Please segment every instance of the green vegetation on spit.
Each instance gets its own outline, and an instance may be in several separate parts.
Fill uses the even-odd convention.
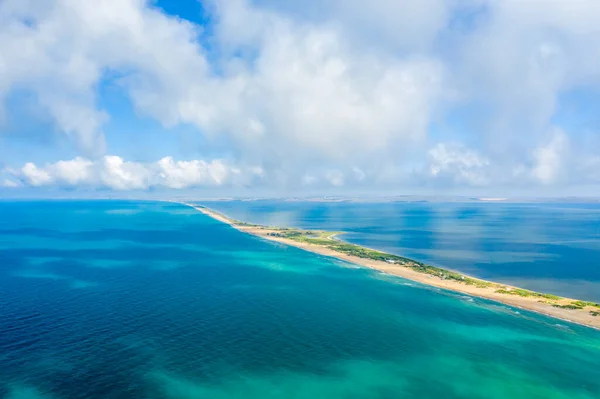
[[[385,262],[411,268],[416,271],[446,280],[453,280],[480,288],[498,288],[494,291],[499,294],[514,295],[524,297],[539,298],[541,302],[550,303],[553,307],[575,310],[580,310],[589,307],[600,308],[600,304],[591,302],[573,301],[568,304],[561,304],[556,302],[565,299],[555,295],[536,292],[519,288],[510,287],[500,284],[477,279],[449,270],[424,264],[420,262],[400,256],[394,255],[352,244],[335,239],[335,236],[344,233],[338,232],[316,231],[287,228],[270,228],[264,228],[271,230],[267,235],[324,247],[340,253],[365,259]],[[591,311],[592,316],[600,315],[599,311]]]
[[[552,304],[555,307],[567,309],[583,309],[587,307],[593,307],[600,308],[600,304],[592,302],[578,301],[574,301],[569,304],[565,305]]]
[[[495,293],[525,297],[538,298],[540,302],[547,303],[557,308],[576,310],[581,310],[589,307],[600,308],[600,303],[580,301],[572,301],[567,304],[556,302],[566,299],[555,295],[541,293],[513,287],[508,287],[504,285],[474,278],[453,271],[429,265],[407,258],[367,248],[339,240],[334,237],[345,233],[313,230],[306,230],[291,228],[270,227],[234,220],[219,214],[234,226],[254,228],[265,231],[266,235],[324,247],[339,253],[364,259],[379,261],[410,268],[418,272],[445,280],[453,280],[467,285],[471,285],[480,288],[496,288]],[[592,310],[589,313],[593,316],[600,316],[600,311]],[[209,210],[213,214],[219,213]]]
[[[553,300],[560,300],[561,297],[555,295],[549,294],[539,293],[523,289],[515,288],[510,289],[500,289],[496,291],[498,293],[511,295],[515,295],[523,297],[536,297],[548,299]]]
[[[370,249],[335,239],[335,236],[344,233],[336,232],[314,231],[284,228],[277,228],[276,231],[267,234],[276,237],[290,239],[296,241],[325,247],[334,251],[359,258],[385,262],[411,268],[422,273],[438,277],[444,280],[455,280],[465,284],[484,288],[494,286],[494,283],[489,282],[465,276],[459,273],[426,264],[407,258]]]

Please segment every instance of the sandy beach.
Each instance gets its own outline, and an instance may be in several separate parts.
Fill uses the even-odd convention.
[[[342,253],[323,246],[275,236],[277,229],[264,226],[251,225],[236,221],[220,213],[207,208],[187,203],[181,203],[195,209],[219,221],[227,224],[240,231],[272,241],[295,247],[325,256],[331,257],[424,284],[477,297],[488,299],[512,306],[594,328],[600,329],[600,316],[594,316],[591,312],[600,311],[600,309],[589,306],[582,309],[571,309],[561,308],[553,305],[567,305],[578,300],[569,298],[562,298],[550,301],[543,300],[538,297],[526,297],[498,292],[499,287],[506,292],[519,288],[504,284],[491,282],[494,287],[479,287],[454,280],[443,279],[429,274],[425,274],[414,269],[397,264],[391,264],[387,262],[363,258]]]

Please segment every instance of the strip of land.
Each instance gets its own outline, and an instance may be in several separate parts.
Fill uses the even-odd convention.
[[[335,258],[428,285],[487,299],[579,324],[600,329],[600,304],[535,292],[504,284],[479,279],[453,271],[429,265],[407,258],[371,249],[337,240],[335,236],[344,233],[323,231],[273,227],[247,223],[235,220],[209,208],[187,203],[182,203],[203,213],[240,231],[269,240],[296,247],[315,253]]]

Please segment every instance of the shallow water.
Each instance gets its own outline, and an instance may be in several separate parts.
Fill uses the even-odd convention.
[[[330,398],[600,398],[600,332],[490,302],[442,291],[261,240],[236,231],[189,208],[167,203],[105,201],[79,202],[0,203],[0,397],[13,399],[36,398]]]
[[[239,219],[262,224],[319,229],[340,230],[348,233],[340,238],[354,243],[413,258],[425,262],[460,271],[482,278],[512,284],[537,291],[600,302],[600,204],[562,204],[550,203],[528,204],[502,203],[350,203],[285,202],[281,201],[232,201],[228,202],[206,202],[207,205]]]

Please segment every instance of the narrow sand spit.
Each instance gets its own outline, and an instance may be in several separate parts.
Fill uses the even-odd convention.
[[[536,296],[522,296],[506,293],[519,288],[499,283],[489,282],[493,286],[487,287],[481,287],[470,285],[454,280],[444,279],[437,276],[420,272],[410,267],[346,254],[321,245],[276,236],[280,229],[265,226],[253,225],[237,221],[211,209],[187,203],[181,203],[193,208],[214,219],[227,224],[240,231],[272,241],[295,247],[318,254],[338,259],[424,284],[495,301],[512,306],[528,310],[563,320],[595,328],[600,330],[600,313],[600,308],[589,306],[579,309],[572,309],[557,307],[556,305],[567,306],[578,300],[567,298],[561,298],[554,300],[546,300]],[[333,239],[333,234],[328,238]]]

